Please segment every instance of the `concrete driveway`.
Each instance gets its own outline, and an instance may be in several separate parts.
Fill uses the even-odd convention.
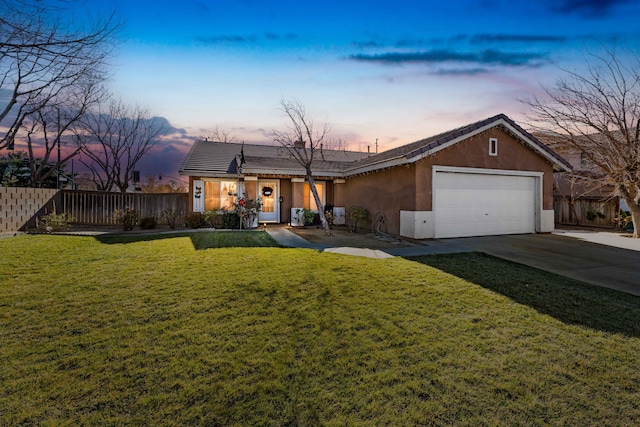
[[[478,251],[589,283],[610,288],[640,296],[640,239],[633,239],[615,233],[584,231],[567,231],[559,230],[551,234],[536,234],[446,239],[447,246],[456,246],[464,250]]]

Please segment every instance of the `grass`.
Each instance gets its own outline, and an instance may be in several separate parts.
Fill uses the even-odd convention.
[[[480,254],[464,254],[403,259],[376,260],[297,249],[215,247],[214,233],[120,241],[68,236],[22,236],[0,240],[0,367],[0,425],[461,425],[637,425],[640,421],[640,331],[640,298],[591,286]],[[225,244],[233,246],[253,233],[230,233]],[[260,244],[274,244],[262,234]]]

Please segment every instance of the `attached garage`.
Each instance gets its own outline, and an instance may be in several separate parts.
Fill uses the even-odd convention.
[[[490,170],[463,168],[442,168],[434,167],[433,192],[435,237],[439,238],[532,233],[536,232],[536,223],[541,207],[540,194],[541,174],[512,171]]]
[[[375,154],[349,152],[342,150],[325,150],[315,157],[313,167],[316,182],[324,181],[328,201],[339,212],[350,206],[359,206],[368,210],[372,218],[382,218],[386,233],[417,239],[551,232],[554,228],[553,193],[553,173],[571,171],[571,164],[503,114],[499,114],[431,137]],[[207,192],[204,186],[208,181],[217,182],[221,201],[233,192],[224,191],[222,183],[232,180],[251,194],[266,196],[261,187],[274,189],[271,206],[264,200],[260,221],[286,221],[294,218],[276,214],[305,207],[308,193],[305,171],[282,147],[255,144],[245,145],[198,141],[192,148],[179,173],[190,176],[193,211],[207,209]]]

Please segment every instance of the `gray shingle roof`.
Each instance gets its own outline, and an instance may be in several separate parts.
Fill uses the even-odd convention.
[[[366,153],[335,150],[323,150],[323,158],[316,153],[313,165],[314,175],[330,177],[344,177],[401,164],[412,163],[449,145],[454,144],[474,134],[494,126],[501,126],[550,161],[556,170],[571,170],[571,165],[566,160],[503,114],[495,116],[421,140],[374,155]],[[284,147],[269,145],[227,143],[204,141],[196,141],[187,155],[180,169],[180,175],[219,177],[238,174],[241,151],[243,151],[245,161],[240,172],[251,175],[280,175],[305,176],[304,170]]]
[[[517,137],[525,142],[532,148],[549,159],[557,170],[571,170],[571,165],[558,154],[503,114],[498,115],[415,142],[383,152],[365,159],[358,163],[351,171],[355,173],[362,170],[368,170],[379,167],[392,161],[398,164],[413,162],[429,154],[436,152],[439,148],[466,138],[480,131],[496,125],[502,125],[510,129]]]
[[[181,175],[216,177],[238,174],[239,157],[244,151],[245,164],[242,165],[242,174],[280,174],[304,176],[305,172],[301,165],[293,158],[286,148],[279,146],[251,144],[224,143],[199,140],[195,142],[179,169]],[[344,169],[355,162],[367,156],[367,153],[355,152],[340,150],[322,150],[322,154],[316,151],[313,165],[315,174],[319,176],[341,176]]]

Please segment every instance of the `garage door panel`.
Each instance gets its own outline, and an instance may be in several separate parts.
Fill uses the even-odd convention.
[[[527,176],[480,174],[470,173],[437,172],[434,181],[434,190],[435,232],[436,237],[457,237],[506,234],[531,233],[535,231],[535,186],[536,178]]]

